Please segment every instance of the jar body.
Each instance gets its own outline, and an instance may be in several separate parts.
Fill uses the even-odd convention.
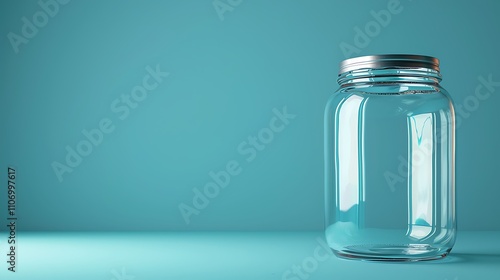
[[[456,232],[454,167],[455,131],[455,121],[453,104],[448,94],[435,79],[429,78],[420,72],[412,76],[412,70],[405,74],[393,69],[396,74],[385,76],[371,70],[357,77],[345,77],[341,86],[329,99],[325,112],[325,197],[326,239],[335,254],[341,257],[369,260],[383,260],[406,261],[436,259],[448,255],[455,241]],[[383,70],[386,74],[392,70]]]

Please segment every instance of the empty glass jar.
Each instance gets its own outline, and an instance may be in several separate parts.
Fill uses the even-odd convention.
[[[347,59],[341,63],[338,79],[340,87],[329,99],[325,112],[325,170],[326,234],[327,242],[338,257],[369,260],[410,261],[436,259],[447,256],[454,244],[456,233],[455,202],[455,119],[453,105],[449,95],[440,85],[441,78],[438,59],[432,57],[413,55],[378,55]]]

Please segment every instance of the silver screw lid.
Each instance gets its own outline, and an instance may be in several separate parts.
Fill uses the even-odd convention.
[[[357,57],[344,60],[340,63],[339,75],[354,70],[372,68],[390,68],[394,67],[407,68],[426,68],[438,71],[439,73],[439,60],[434,57],[421,55],[403,54],[386,54],[382,55],[374,55]]]

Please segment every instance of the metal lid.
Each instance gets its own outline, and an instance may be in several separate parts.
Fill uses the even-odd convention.
[[[439,59],[429,56],[405,54],[387,54],[385,55],[378,55],[364,56],[347,59],[341,62],[340,65],[339,75],[354,70],[372,68],[389,68],[393,67],[412,68],[426,68],[435,70],[439,72]]]

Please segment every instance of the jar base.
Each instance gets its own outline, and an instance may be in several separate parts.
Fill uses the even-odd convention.
[[[447,256],[452,249],[436,248],[429,245],[413,244],[401,245],[379,244],[368,244],[366,245],[347,246],[339,251],[333,249],[334,254],[340,258],[356,260],[371,261],[403,262],[410,262],[434,260],[441,259]]]

